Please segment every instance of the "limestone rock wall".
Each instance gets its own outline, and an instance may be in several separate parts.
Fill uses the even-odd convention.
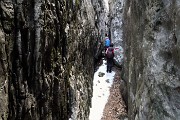
[[[123,28],[123,36],[125,52],[124,77],[128,83],[128,110],[129,120],[176,120],[180,119],[180,54],[180,4],[179,0],[126,0],[124,9]]]
[[[11,0],[0,0],[0,113],[1,119],[20,120],[67,120],[70,118],[74,120],[86,120],[89,113],[90,99],[92,95],[93,63],[93,48],[95,36],[94,33],[95,29],[94,20],[94,10],[90,0]]]
[[[109,2],[109,9],[110,7],[109,15],[109,19],[111,35],[111,40],[114,45],[115,51],[115,55],[114,59],[115,63],[117,66],[121,66],[123,63],[123,55],[124,57],[123,51],[124,53],[123,46],[122,32],[123,33],[122,25],[123,21],[122,23],[123,16],[124,0],[112,0],[110,1]]]
[[[95,27],[97,28],[95,32],[96,37],[97,36],[95,47],[95,61],[98,61],[102,56],[102,51],[104,50],[104,46],[105,34],[108,33],[109,33],[109,16],[108,18],[109,13],[108,0],[92,0],[93,10],[94,8],[95,14]]]
[[[95,24],[97,29],[98,27],[98,31],[95,33],[98,34],[100,37],[100,39],[103,43],[105,38],[105,33],[109,33],[109,17],[108,19],[109,13],[109,9],[107,5],[106,4],[108,3],[105,3],[109,0],[93,0],[92,2],[95,13]]]

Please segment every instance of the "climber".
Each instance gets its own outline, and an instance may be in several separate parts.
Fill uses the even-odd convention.
[[[111,73],[113,65],[114,52],[113,43],[112,44],[111,42],[110,47],[107,48],[106,52],[107,64],[107,68],[106,72],[108,73],[109,71]]]
[[[111,41],[110,43],[110,39],[109,39],[107,34],[105,34],[105,51],[106,53],[106,49],[110,46]]]

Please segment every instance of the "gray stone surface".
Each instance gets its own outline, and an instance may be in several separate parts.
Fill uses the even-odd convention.
[[[124,53],[123,46],[123,42],[122,35],[123,31],[122,27],[123,11],[124,4],[124,0],[111,0],[113,1],[109,1],[109,9],[110,7],[109,15],[109,19],[111,35],[111,40],[114,45],[115,51],[115,55],[114,60],[116,65],[118,66],[122,66],[123,62]]]
[[[15,120],[13,119],[22,120],[68,120],[70,117],[74,120],[87,120],[89,113],[89,107],[91,104],[93,71],[94,73],[93,64],[93,57],[94,53],[93,48],[96,39],[95,32],[97,28],[95,28],[95,14],[91,0],[33,0],[0,0],[0,119],[5,120]]]
[[[123,76],[128,83],[128,115],[130,120],[180,120],[180,68],[180,34],[179,36],[180,28],[180,5],[179,0],[148,0],[144,1],[140,0],[127,0],[125,3],[123,21],[123,36],[125,56],[124,61],[125,59],[124,70],[124,76]]]

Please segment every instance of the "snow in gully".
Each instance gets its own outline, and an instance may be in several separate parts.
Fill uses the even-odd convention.
[[[90,113],[89,120],[101,120],[101,118],[103,114],[103,110],[107,102],[109,95],[109,90],[113,82],[114,77],[115,73],[113,70],[111,73],[107,73],[106,70],[106,62],[107,61],[103,60],[103,63],[95,73],[94,75],[93,86],[93,92],[92,103],[92,107],[90,109]]]

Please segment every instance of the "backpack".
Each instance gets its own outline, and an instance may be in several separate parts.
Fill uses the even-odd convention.
[[[107,51],[107,58],[113,58],[114,57],[113,48],[109,47]]]

